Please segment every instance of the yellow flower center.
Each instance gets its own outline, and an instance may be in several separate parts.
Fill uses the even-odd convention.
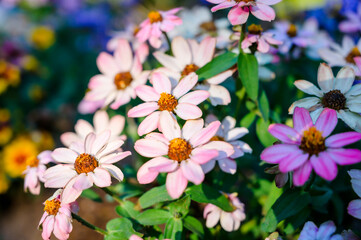
[[[39,159],[36,157],[28,157],[26,160],[26,162],[27,166],[32,167],[37,167],[39,164]]]
[[[193,64],[189,64],[187,65],[186,65],[181,74],[182,76],[183,77],[184,77],[193,72],[197,71],[200,68],[197,65]]]
[[[81,154],[77,157],[77,158],[74,165],[75,170],[78,174],[85,173],[93,172],[95,168],[99,167],[98,166],[98,162],[95,157],[89,154],[85,153]]]
[[[171,140],[169,144],[169,146],[168,155],[170,159],[180,162],[184,160],[187,160],[192,151],[192,148],[190,144],[185,140],[181,138],[176,138],[172,140]]]
[[[336,110],[338,110],[345,109],[346,105],[346,97],[339,91],[341,90],[333,90],[324,94],[324,95],[322,98],[322,105],[326,108],[330,108]]]
[[[161,94],[160,99],[158,101],[159,110],[162,111],[166,110],[167,111],[172,112],[176,107],[178,103],[177,99],[172,95],[164,92],[162,93]]]
[[[292,24],[289,26],[288,32],[287,30],[287,35],[292,38],[296,36],[297,36],[297,29],[296,25]]]
[[[261,25],[252,24],[248,27],[248,31],[250,34],[259,35],[262,33],[263,29],[261,26]]]
[[[212,21],[208,21],[210,22],[202,22],[204,23],[200,24],[200,28],[201,28],[206,31],[209,32],[216,32],[217,30],[217,28],[214,22]]]
[[[160,22],[164,19],[163,18],[159,12],[157,11],[151,11],[148,15],[148,17],[150,21],[151,24],[158,22]]]
[[[361,54],[358,48],[356,47],[354,47],[345,58],[346,62],[353,64],[355,64],[354,58],[356,57],[360,57],[361,55]]]
[[[322,132],[318,131],[314,126],[304,131],[303,134],[300,147],[299,148],[308,153],[311,155],[317,155],[321,152],[326,150],[325,142],[325,138],[322,136]]]
[[[243,2],[247,3],[255,1],[253,0],[233,0],[238,3]],[[231,0],[227,0],[229,1]]]
[[[15,156],[15,161],[18,165],[22,165],[22,164],[27,162],[28,156],[25,154],[19,153],[19,154]]]
[[[114,83],[116,86],[118,90],[122,90],[129,86],[133,79],[131,74],[129,73],[131,72],[121,72],[116,75],[114,79]]]
[[[211,141],[225,141],[225,139],[223,137],[219,136],[215,135],[217,136],[213,136],[210,140]]]
[[[55,215],[57,214],[60,207],[61,203],[59,200],[54,198],[55,199],[49,200],[48,199],[45,203],[44,211],[45,211],[50,215]]]
[[[133,30],[133,34],[135,37],[140,30],[139,26],[135,26]]]

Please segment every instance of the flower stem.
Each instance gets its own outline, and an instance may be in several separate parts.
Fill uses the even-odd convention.
[[[109,188],[105,187],[106,188],[101,188],[105,193],[109,195],[116,201],[120,204],[123,202],[122,199],[119,198],[116,193],[115,193],[111,190]]]
[[[82,218],[78,215],[74,213],[70,213],[72,214],[72,218],[76,220],[83,225],[103,235],[107,235],[108,233],[108,232],[88,222]]]

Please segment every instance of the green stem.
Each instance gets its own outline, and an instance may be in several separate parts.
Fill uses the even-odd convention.
[[[173,55],[172,52],[171,46],[171,42],[169,37],[167,33],[163,31],[164,32],[162,32],[165,37],[169,47],[169,51],[171,55]]]
[[[311,178],[304,189],[305,192],[308,192],[312,186],[316,178],[316,175],[313,173],[311,173]]]
[[[106,186],[105,188],[101,188],[105,193],[109,195],[116,201],[120,204],[123,202],[122,199],[119,198],[118,195],[108,188]]]
[[[76,220],[83,225],[103,235],[107,235],[108,233],[108,232],[88,222],[82,218],[78,215],[74,213],[70,213],[72,214],[72,218]]]
[[[241,34],[239,42],[239,49],[240,53],[243,53],[243,50],[241,44],[242,46],[242,42],[245,38],[246,32],[246,24],[245,22],[242,26],[241,30]]]

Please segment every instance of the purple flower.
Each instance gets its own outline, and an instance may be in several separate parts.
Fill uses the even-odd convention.
[[[360,3],[357,8],[357,12],[347,11],[346,14],[346,20],[341,22],[339,25],[340,32],[349,33],[361,32],[361,3]]]

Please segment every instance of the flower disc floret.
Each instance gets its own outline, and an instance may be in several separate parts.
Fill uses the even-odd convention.
[[[292,38],[297,36],[297,26],[293,24],[290,24],[289,28],[287,32],[287,35]]]
[[[131,83],[133,79],[131,73],[129,72],[123,72],[116,74],[114,78],[114,83],[116,87],[118,90],[122,90],[128,87]]]
[[[50,215],[55,215],[53,216],[57,215],[58,212],[60,207],[61,207],[61,202],[57,199],[55,198],[51,200],[47,200],[45,203],[44,211],[45,211]]]
[[[351,50],[345,58],[346,62],[353,64],[356,64],[354,59],[355,57],[359,57],[361,56],[361,52],[359,51],[358,47],[355,47],[351,49]]]
[[[222,137],[218,135],[214,136],[209,140],[212,141],[225,141],[224,137]]]
[[[322,132],[317,130],[317,128],[313,126],[307,130],[304,131],[303,136],[301,140],[301,144],[299,148],[308,153],[311,155],[317,155],[321,152],[325,151],[326,149],[325,143],[325,139],[322,135]]]
[[[171,94],[163,92],[160,97],[158,101],[159,110],[162,111],[166,110],[167,111],[171,112],[175,109],[178,104],[178,100]]]
[[[149,11],[148,17],[150,21],[151,24],[152,22],[152,24],[157,22],[161,22],[163,19],[162,15],[157,11],[151,11],[150,13]]]
[[[345,109],[346,103],[346,97],[342,94],[340,90],[332,90],[326,93],[325,93],[322,99],[322,105],[326,108],[330,108],[336,110],[338,110]]]
[[[74,165],[74,168],[75,170],[78,174],[85,173],[93,172],[95,168],[97,168],[99,164],[95,157],[89,154],[85,153],[81,154],[76,158]]]
[[[259,35],[262,33],[263,29],[261,26],[261,25],[252,24],[248,27],[248,31],[250,34]]]
[[[200,68],[195,64],[188,64],[188,66],[187,64],[181,73],[181,76],[184,77],[193,72],[195,72]]]
[[[39,159],[36,157],[30,157],[26,159],[26,162],[27,166],[32,167],[37,167],[39,164]]]
[[[189,158],[189,157],[192,151],[192,146],[185,140],[181,138],[174,138],[176,139],[172,139],[169,143],[169,146],[168,155],[170,159],[180,162],[184,160],[190,159]]]

